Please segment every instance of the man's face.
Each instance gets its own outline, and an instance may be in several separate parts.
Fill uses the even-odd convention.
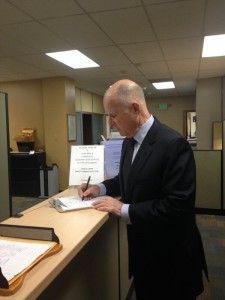
[[[137,126],[137,119],[136,115],[135,115],[131,105],[128,107],[123,105],[117,101],[111,100],[110,101],[106,100],[105,102],[104,100],[104,107],[106,114],[109,118],[109,124],[110,128],[113,128],[119,132],[121,136],[132,137],[134,134],[136,130]]]

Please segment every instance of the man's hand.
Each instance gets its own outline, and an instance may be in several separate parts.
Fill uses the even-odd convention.
[[[87,190],[86,188],[86,184],[84,183],[82,184],[78,187],[78,193],[81,198],[84,198],[84,200],[89,200],[98,196],[99,196],[100,190],[99,186],[97,185],[90,185],[89,183]]]
[[[121,208],[123,204],[122,202],[114,198],[107,196],[105,196],[105,197],[95,201],[92,205],[93,207],[94,208],[100,211],[103,211],[108,212],[118,217],[121,217]]]

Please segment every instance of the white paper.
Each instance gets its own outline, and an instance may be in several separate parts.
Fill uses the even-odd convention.
[[[31,243],[21,242],[14,241],[0,240],[0,265],[2,272],[4,276],[8,281],[28,267],[41,255],[47,251],[52,245],[46,244]]]
[[[83,200],[77,195],[73,195],[75,196],[62,197],[56,198],[52,198],[49,200],[52,205],[59,211],[61,212],[65,212],[73,210],[79,210],[88,208],[92,208],[92,203],[99,199],[105,197],[103,196],[94,198],[91,200]]]
[[[119,173],[120,161],[121,155],[121,151],[123,140],[124,139],[120,139],[116,140],[102,141],[101,144],[104,145],[105,168],[105,174],[106,180],[115,176]]]
[[[69,186],[78,185],[82,183],[86,183],[89,176],[91,176],[90,183],[91,184],[102,182],[104,179],[104,145],[95,145],[91,146],[87,145],[88,146],[71,146],[70,172],[69,177]]]

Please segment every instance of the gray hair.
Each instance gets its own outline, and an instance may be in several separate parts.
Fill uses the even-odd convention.
[[[129,84],[129,85],[121,83],[117,88],[117,90],[116,92],[119,99],[125,104],[129,104],[131,100],[136,100],[140,102],[145,103],[145,98],[143,90],[138,84],[134,83]]]

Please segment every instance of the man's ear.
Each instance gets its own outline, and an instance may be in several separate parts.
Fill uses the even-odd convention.
[[[132,106],[135,113],[139,113],[139,104],[134,102],[133,104],[132,102]]]

